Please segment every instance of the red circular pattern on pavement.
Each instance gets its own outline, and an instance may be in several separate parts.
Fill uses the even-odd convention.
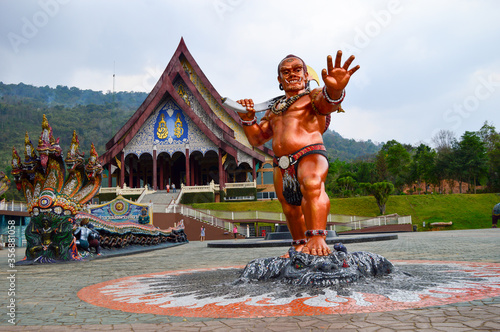
[[[415,264],[433,265],[432,264],[459,266],[460,272],[467,274],[470,280],[459,287],[431,287],[422,292],[409,292],[402,297],[395,300],[382,295],[365,293],[356,293],[351,296],[339,296],[335,291],[327,292],[323,295],[307,296],[291,299],[276,299],[264,296],[255,298],[250,297],[233,299],[213,298],[199,300],[192,296],[182,296],[172,293],[148,294],[148,284],[138,281],[143,278],[154,278],[222,269],[218,268],[171,271],[134,276],[117,279],[82,288],[77,294],[79,298],[93,305],[126,312],[191,317],[230,318],[243,318],[322,315],[377,312],[389,311],[443,305],[500,296],[500,264],[492,263],[425,261],[393,261],[396,265]]]

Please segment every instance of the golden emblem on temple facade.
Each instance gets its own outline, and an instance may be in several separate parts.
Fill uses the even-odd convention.
[[[191,104],[188,98],[188,96],[184,89],[182,85],[180,85],[177,92],[182,99],[190,106],[191,106]]]
[[[168,136],[168,129],[166,123],[166,122],[164,119],[164,114],[161,114],[161,119],[158,125],[157,132],[157,137],[160,139],[166,139]]]
[[[183,134],[183,124],[180,118],[180,113],[178,113],[177,116],[177,118],[175,122],[174,135],[178,138],[180,138]]]

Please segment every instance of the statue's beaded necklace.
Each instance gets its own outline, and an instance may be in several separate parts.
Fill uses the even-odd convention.
[[[309,94],[310,90],[308,89],[303,92],[297,95],[291,97],[287,99],[286,96],[284,96],[274,103],[272,107],[271,106],[271,110],[274,114],[278,115],[285,112],[293,103],[303,96]]]

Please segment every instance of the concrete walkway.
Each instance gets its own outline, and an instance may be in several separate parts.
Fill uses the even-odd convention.
[[[243,319],[214,319],[158,315],[147,313],[132,313],[95,306],[81,300],[76,295],[82,288],[114,279],[158,272],[200,268],[244,265],[254,258],[284,254],[285,248],[252,248],[230,249],[208,248],[206,243],[192,242],[186,245],[128,256],[101,259],[82,263],[8,267],[7,250],[0,250],[0,290],[2,306],[0,322],[0,331],[72,331],[76,330],[95,331],[297,331],[349,330],[362,331],[500,331],[500,297],[496,297],[441,306],[396,311],[312,316],[297,316]],[[483,262],[500,263],[500,229],[484,229],[479,230],[406,233],[400,233],[397,240],[348,244],[349,251],[369,251],[380,254],[391,260],[427,260]],[[8,323],[7,304],[15,299],[15,325]],[[22,259],[24,251],[18,248],[16,260]],[[9,295],[9,288],[15,287],[15,296]],[[12,284],[12,274],[16,278]]]

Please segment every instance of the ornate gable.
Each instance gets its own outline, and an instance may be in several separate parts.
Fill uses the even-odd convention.
[[[242,159],[249,160],[253,158],[262,161],[272,155],[272,151],[266,148],[254,148],[250,146],[238,121],[237,115],[221,106],[221,97],[205,76],[188,50],[182,38],[179,45],[163,74],[144,102],[129,120],[106,145],[107,150],[100,159],[103,164],[109,163],[122,151],[126,154],[132,153],[138,155],[147,152],[151,152],[154,144],[160,154],[163,151],[170,153],[177,151],[183,151],[185,143],[189,143],[190,149],[204,153],[209,150],[223,149],[237,160]]]

